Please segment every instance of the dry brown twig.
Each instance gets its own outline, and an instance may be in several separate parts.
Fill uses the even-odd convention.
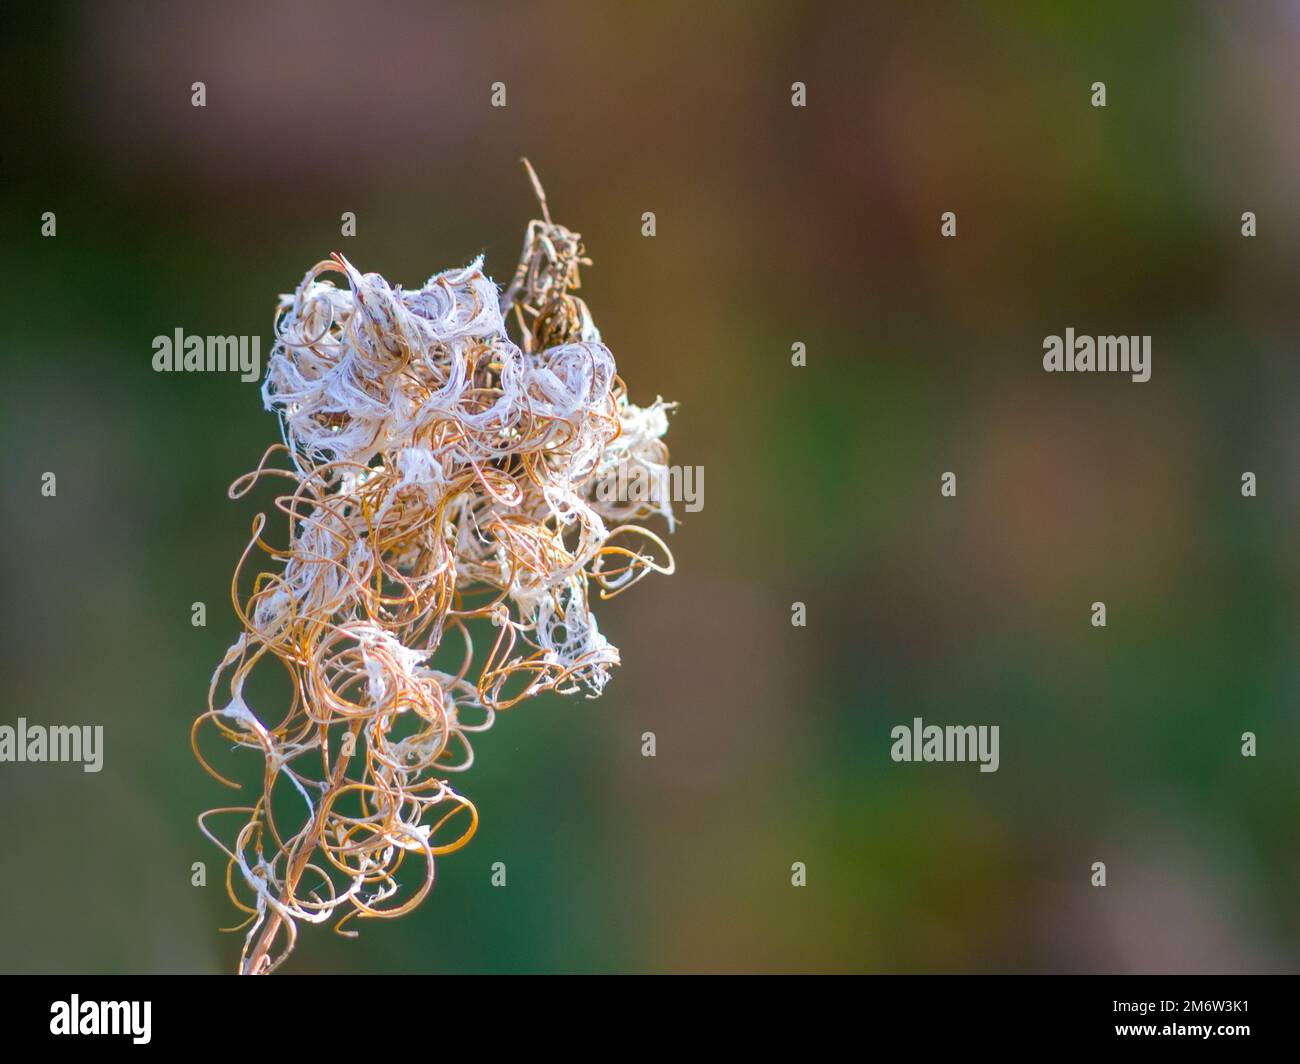
[[[543,691],[600,693],[620,655],[598,629],[589,601],[593,588],[608,599],[652,572],[672,573],[672,555],[658,535],[632,522],[659,513],[672,522],[663,437],[669,404],[634,407],[584,302],[573,294],[586,259],[580,236],[552,221],[541,183],[525,159],[543,217],[529,223],[518,268],[503,295],[482,272],[482,261],[436,275],[415,292],[359,272],[339,253],[313,267],[276,310],[276,341],[262,390],[266,406],[280,415],[284,439],[229,490],[238,499],[265,477],[288,482],[275,504],[290,526],[286,547],[264,540],[267,519],[259,514],[232,581],[232,602],[244,629],[213,676],[207,705],[191,731],[195,755],[213,778],[235,788],[199,750],[205,724],[229,744],[258,751],[264,762],[262,791],[253,805],[213,809],[199,817],[200,830],[227,854],[227,892],[245,918],[241,973],[269,974],[293,951],[300,924],[333,921],[343,935],[351,918],[397,917],[417,906],[434,883],[435,858],[465,847],[477,828],[478,810],[448,782],[474,761],[470,736],[491,726],[495,713]],[[275,661],[287,672],[293,694],[279,722],[271,725],[244,700],[244,684],[255,666]],[[632,504],[596,490],[627,463],[643,466],[655,491]],[[478,617],[496,626],[494,644],[479,662],[469,626]],[[464,646],[457,668],[430,665],[450,635]],[[397,874],[408,857],[423,860],[424,874],[412,891]],[[241,574],[259,552],[271,562],[241,594]],[[238,816],[233,838],[211,821]],[[345,289],[319,278],[341,273]]]

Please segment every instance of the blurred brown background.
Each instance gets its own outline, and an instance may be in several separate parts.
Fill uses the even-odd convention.
[[[253,386],[225,376],[152,373],[151,338],[161,333],[261,334],[266,356],[275,299],[332,250],[408,286],[483,252],[496,279],[507,279],[534,204],[518,158],[531,157],[558,220],[582,232],[594,261],[583,290],[636,401],[679,400],[669,440],[676,462],[705,466],[705,505],[673,537],[679,570],[605,606],[601,624],[626,661],[600,702],[541,698],[499,719],[463,784],[484,818],[475,842],[439,865],[440,884],[416,916],[364,926],[355,943],[309,927],[288,971],[1293,971],[1300,953],[1297,751],[1297,299],[1300,8],[1295,4],[945,4],[363,5],[330,3],[49,5],[10,13],[2,44],[0,232],[4,571],[2,720],[105,725],[106,767],[0,765],[0,808],[9,841],[0,879],[0,970],[231,971],[238,951],[216,861],[193,816],[226,798],[190,758],[186,733],[234,627],[227,584],[256,508],[225,493],[278,435]],[[1043,374],[1042,337],[1064,331],[1152,335],[1152,381]],[[1001,769],[892,763],[888,730],[912,720],[1001,725]],[[959,473],[959,497],[939,498],[942,471]],[[939,238],[940,213],[957,212],[958,239]],[[1109,627],[1088,625],[1093,600],[1108,603]],[[1109,887],[1088,886],[1094,860],[1108,863]],[[1259,498],[1240,497],[1243,470],[1259,475]],[[210,886],[189,886],[195,860],[209,862]],[[1244,730],[1259,734],[1259,757],[1239,756]],[[58,237],[40,238],[41,212],[57,212]],[[793,600],[808,603],[808,628],[790,627]],[[506,82],[508,107],[489,107],[491,82]],[[808,83],[808,107],[789,106],[794,80]],[[341,212],[357,212],[357,237],[339,236]],[[1240,236],[1242,211],[1257,212],[1259,236]],[[58,498],[39,495],[45,470],[58,472]],[[208,603],[208,627],[190,627],[193,601]],[[496,860],[509,866],[508,888],[488,886]],[[808,368],[790,367],[792,342],[807,343]],[[639,756],[644,730],[657,732],[658,757]],[[1089,106],[1092,82],[1107,83],[1108,107]],[[791,862],[807,863],[808,887],[790,886]],[[658,236],[640,236],[641,212],[656,212]],[[206,82],[207,108],[190,106],[192,82]]]

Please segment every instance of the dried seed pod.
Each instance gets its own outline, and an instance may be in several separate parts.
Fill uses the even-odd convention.
[[[529,223],[519,266],[504,296],[483,272],[482,261],[434,275],[419,290],[404,290],[336,255],[313,266],[276,311],[276,339],[263,384],[264,403],[281,421],[283,438],[229,493],[239,499],[264,477],[281,477],[288,485],[275,504],[288,520],[287,545],[269,544],[261,514],[232,581],[232,596],[243,630],[212,677],[207,710],[194,722],[194,752],[206,769],[227,786],[199,749],[201,728],[210,724],[225,743],[258,751],[264,763],[262,790],[253,805],[211,810],[199,826],[227,854],[230,899],[248,918],[240,971],[257,975],[274,970],[294,948],[299,924],[402,915],[434,885],[434,859],[465,846],[477,827],[478,811],[448,780],[473,764],[472,735],[491,726],[496,712],[543,691],[600,693],[620,655],[600,632],[590,601],[615,595],[652,571],[672,573],[672,554],[653,531],[623,522],[658,513],[673,521],[666,495],[630,505],[597,490],[621,460],[665,468],[666,403],[633,406],[585,303],[572,294],[586,259],[580,236],[552,222],[540,184],[528,166],[544,217]],[[253,668],[276,660],[292,679],[292,703],[264,716],[247,703],[243,688]],[[477,655],[470,629],[476,623],[495,626],[493,645]],[[448,646],[458,646],[458,666],[434,667],[431,659]],[[408,857],[424,861],[423,876],[397,875]],[[246,588],[241,573],[260,554],[266,562]],[[210,822],[220,815],[240,818],[233,834]],[[506,330],[511,312],[518,326],[517,341]]]

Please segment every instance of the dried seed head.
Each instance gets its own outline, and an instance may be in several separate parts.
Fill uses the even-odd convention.
[[[264,476],[289,482],[276,504],[289,520],[288,546],[268,545],[260,514],[231,587],[243,630],[212,678],[208,708],[195,723],[195,755],[219,779],[196,745],[200,725],[211,723],[226,742],[256,750],[265,761],[263,791],[253,806],[214,810],[199,819],[203,830],[228,855],[230,897],[248,917],[241,971],[273,971],[295,945],[297,923],[399,915],[417,905],[433,884],[434,858],[465,846],[477,827],[477,810],[446,779],[474,761],[470,735],[491,726],[496,712],[542,691],[601,693],[620,657],[596,625],[590,597],[615,595],[652,571],[672,572],[671,553],[655,533],[624,521],[673,511],[665,492],[634,504],[606,500],[594,489],[629,459],[657,472],[666,467],[667,404],[634,407],[585,304],[571,293],[587,260],[578,235],[552,222],[540,184],[529,166],[544,218],[529,223],[519,264],[507,293],[500,295],[477,260],[408,291],[335,255],[311,268],[277,310],[275,344],[263,384],[264,405],[280,417],[283,439],[229,493],[239,498]],[[293,704],[264,719],[243,700],[244,683],[255,665],[277,660],[293,680]],[[396,873],[409,854],[425,861],[421,884],[406,897]],[[490,620],[496,635],[486,655],[477,655],[469,626],[475,617]],[[240,572],[258,550],[271,561],[242,597]],[[228,844],[208,822],[219,814],[238,814],[243,824]],[[430,660],[454,636],[460,665],[436,669]],[[510,311],[518,321],[517,341],[506,330]]]

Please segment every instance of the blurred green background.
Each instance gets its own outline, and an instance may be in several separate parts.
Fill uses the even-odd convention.
[[[262,496],[231,503],[225,490],[279,435],[254,386],[225,375],[152,373],[155,334],[261,334],[266,356],[275,299],[332,250],[408,286],[484,251],[491,274],[507,279],[534,204],[518,158],[538,166],[556,219],[582,232],[594,261],[584,293],[636,401],[679,400],[669,440],[676,463],[705,466],[705,506],[672,539],[680,569],[604,606],[600,622],[626,662],[600,701],[543,697],[501,716],[460,785],[483,816],[473,844],[441,862],[436,890],[413,917],[361,924],[356,942],[307,927],[289,972],[1102,971],[1294,971],[1300,951],[1297,749],[1297,389],[1300,10],[1296,4],[951,4],[362,5],[330,3],[49,5],[9,13],[0,52],[2,290],[3,722],[104,724],[106,768],[0,764],[0,811],[7,841],[0,884],[0,969],[13,972],[232,971],[239,947],[216,853],[195,830],[195,814],[229,798],[191,759],[187,732],[235,627],[227,583]],[[1043,374],[1041,342],[1064,330],[1152,335],[1152,381]],[[888,731],[913,719],[1001,726],[1001,769],[892,763]],[[940,213],[957,212],[958,239],[939,239]],[[1088,625],[1093,600],[1108,603],[1109,627]],[[959,474],[958,498],[939,497],[943,471]],[[489,84],[507,83],[508,107],[489,107]],[[492,862],[508,864],[509,887],[489,887]],[[1240,497],[1242,471],[1258,474],[1259,497]],[[57,238],[40,238],[41,212],[57,212]],[[208,627],[190,627],[191,602],[208,603]],[[808,83],[808,108],[789,106],[794,80]],[[808,604],[808,628],[790,627],[792,601]],[[357,212],[358,236],[339,236],[341,212]],[[58,473],[58,497],[40,497],[42,472]],[[792,342],[807,343],[808,368],[790,367]],[[1240,756],[1244,730],[1259,735],[1258,758]],[[1089,106],[1092,82],[1107,83],[1108,107]],[[1259,236],[1240,236],[1244,210],[1257,212]],[[1095,860],[1108,865],[1106,889],[1088,885]],[[807,863],[808,886],[791,887],[791,862]],[[189,885],[197,860],[208,861],[209,886]],[[657,732],[658,757],[640,756],[645,730]],[[658,236],[639,235],[645,210],[657,212]],[[207,108],[189,104],[195,80],[207,83]]]

